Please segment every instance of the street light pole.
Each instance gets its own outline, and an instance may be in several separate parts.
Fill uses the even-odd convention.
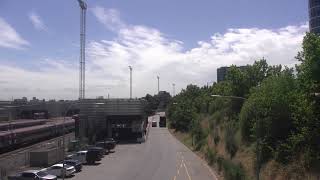
[[[158,85],[158,95],[159,93],[159,81],[160,77],[158,76],[157,75]]]
[[[173,88],[173,96],[175,96],[175,83],[172,84]]]
[[[128,66],[130,71],[130,99],[132,99],[132,66]]]

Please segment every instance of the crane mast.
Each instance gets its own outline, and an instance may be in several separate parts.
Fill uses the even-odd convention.
[[[82,0],[78,0],[80,8],[80,49],[79,68],[79,99],[84,99],[85,97],[85,43],[86,25],[86,11],[87,7],[86,3]]]

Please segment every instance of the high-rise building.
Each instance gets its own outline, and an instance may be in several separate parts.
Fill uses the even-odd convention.
[[[217,82],[220,82],[225,80],[227,74],[229,69],[231,68],[229,67],[221,67],[217,69]],[[247,66],[238,66],[236,67],[242,71],[246,69],[247,68],[249,67]]]
[[[310,32],[311,32],[315,33],[320,34],[320,0],[309,0],[309,26]]]
[[[217,69],[217,82],[224,81],[225,77],[227,73],[228,67],[221,67]]]

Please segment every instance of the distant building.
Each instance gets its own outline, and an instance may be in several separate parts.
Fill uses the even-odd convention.
[[[170,93],[169,93],[165,91],[160,91],[158,95],[159,101],[158,111],[160,111],[161,109],[161,111],[165,110],[167,106],[170,101],[171,97]]]
[[[309,0],[309,26],[310,32],[311,32],[315,33],[320,34],[320,0]]]
[[[221,67],[217,69],[217,82],[219,82],[224,81],[227,73],[227,71],[229,67]]]
[[[231,68],[229,67],[221,67],[217,69],[217,82],[220,82],[225,80],[227,74],[229,69]],[[237,66],[237,68],[240,68],[238,69],[243,70],[247,68],[249,66]]]

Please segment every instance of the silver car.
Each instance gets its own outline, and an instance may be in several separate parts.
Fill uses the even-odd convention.
[[[74,167],[75,166],[69,166],[71,165],[64,164],[64,168],[63,170],[63,165],[62,163],[60,164],[56,164],[50,167],[43,169],[42,171],[46,172],[46,173],[60,177],[62,177],[64,172],[64,176],[69,176],[73,175],[76,171]]]
[[[57,180],[57,177],[55,175],[51,175],[45,172],[37,170],[27,170],[29,171],[25,171],[13,176],[9,176],[8,179],[9,180]]]

